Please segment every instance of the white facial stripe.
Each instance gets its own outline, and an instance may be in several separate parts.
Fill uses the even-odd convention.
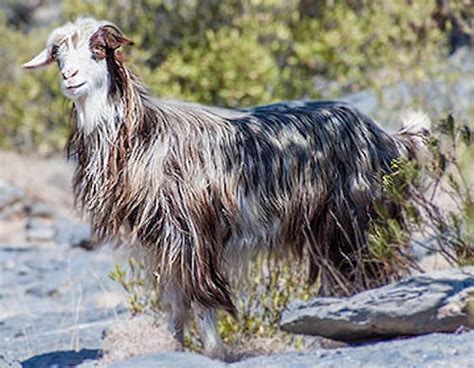
[[[106,64],[104,60],[95,60],[89,46],[89,42],[90,38],[99,27],[99,22],[82,20],[73,24],[69,24],[53,32],[49,40],[53,45],[58,45],[57,60],[62,77],[61,82],[61,87],[65,96],[75,101],[78,112],[78,123],[85,131],[91,131],[98,123],[102,118],[94,115],[94,111],[99,110],[103,111],[103,108],[97,109],[107,103],[108,81],[108,72]]]
[[[57,61],[61,75],[61,88],[64,95],[75,102],[78,127],[87,134],[91,132],[97,127],[107,125],[110,117],[117,113],[114,107],[110,102],[108,97],[109,91],[109,74],[106,59],[95,57],[89,47],[91,36],[102,27],[111,23],[104,21],[100,21],[90,18],[81,18],[72,23],[68,23],[52,32],[48,38],[47,45],[44,54],[44,58],[53,51],[53,47],[57,47],[55,57]],[[31,68],[35,67],[34,63],[30,62],[24,65]]]

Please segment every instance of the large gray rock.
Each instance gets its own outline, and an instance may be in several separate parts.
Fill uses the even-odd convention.
[[[365,291],[348,298],[335,298],[319,297],[306,302],[297,301],[289,305],[282,315],[281,328],[289,332],[323,336],[340,340],[353,340],[386,337],[418,335],[436,332],[453,332],[462,326],[474,328],[473,306],[474,298],[474,266],[460,269],[449,269],[416,276],[376,289]]]

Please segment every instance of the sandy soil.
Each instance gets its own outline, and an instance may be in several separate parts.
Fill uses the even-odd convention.
[[[0,179],[17,187],[24,189],[28,197],[46,202],[66,215],[77,215],[73,209],[73,199],[71,189],[71,179],[73,171],[73,164],[69,162],[63,157],[57,156],[47,159],[31,155],[21,155],[13,152],[5,151],[0,151]]]

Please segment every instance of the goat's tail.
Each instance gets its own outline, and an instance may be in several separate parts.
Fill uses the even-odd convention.
[[[407,111],[401,115],[402,127],[396,134],[396,138],[400,145],[401,154],[408,158],[420,161],[429,153],[427,146],[431,132],[431,122],[427,114],[421,111]]]

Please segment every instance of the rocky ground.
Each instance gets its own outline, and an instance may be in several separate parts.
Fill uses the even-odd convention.
[[[189,353],[164,353],[133,358],[123,362],[115,363],[110,367],[117,368],[187,367],[204,368],[241,368],[264,367],[280,368],[293,367],[349,368],[377,368],[388,367],[392,368],[409,367],[417,368],[422,367],[439,367],[462,368],[474,367],[474,354],[472,350],[474,339],[474,331],[465,334],[453,335],[434,334],[422,337],[363,345],[329,350],[325,349],[320,349],[307,353],[286,353],[252,358],[235,363],[227,364],[212,360],[201,355]],[[89,364],[83,364],[84,368],[92,366]]]
[[[119,254],[106,247],[95,251],[87,250],[91,240],[89,228],[79,218],[73,209],[69,183],[71,172],[70,167],[60,158],[47,160],[21,156],[0,151],[0,365],[24,361],[38,355],[55,352],[84,350],[93,355],[100,346],[103,330],[125,312],[124,296],[107,276],[115,263],[121,259]]]

